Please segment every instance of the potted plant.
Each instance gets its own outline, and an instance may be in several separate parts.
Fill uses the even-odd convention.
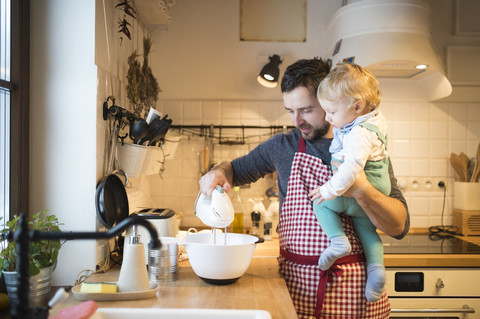
[[[58,254],[62,244],[59,240],[40,240],[30,242],[29,251],[29,268],[30,282],[31,306],[36,307],[44,307],[48,301],[50,290],[51,272],[56,269]],[[8,293],[11,300],[17,298],[16,293],[16,287],[17,283],[16,276],[16,263],[17,255],[16,244],[13,239],[12,241],[4,241],[0,243],[0,268],[5,278]],[[60,223],[55,215],[48,215],[48,210],[34,214],[33,219],[28,221],[29,229],[48,232],[60,231]],[[5,223],[1,233],[14,232],[19,228],[20,216],[16,216],[12,219]]]

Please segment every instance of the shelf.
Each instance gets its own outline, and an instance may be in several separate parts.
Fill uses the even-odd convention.
[[[171,125],[171,128],[182,129],[270,129],[274,130],[287,129],[293,129],[294,127],[295,126],[277,125],[266,126],[246,125],[206,125],[200,124],[202,125]]]
[[[171,125],[169,128],[181,130],[195,129],[200,131],[196,134],[200,136],[218,139],[218,144],[231,145],[242,145],[246,143],[247,136],[245,135],[245,131],[250,129],[257,130],[270,130],[270,134],[273,135],[281,131],[286,132],[294,128],[294,126],[278,125],[265,126],[255,125]],[[241,136],[233,137],[235,138],[222,136],[222,129],[237,129],[241,130]],[[216,137],[213,130],[218,130],[218,134]]]

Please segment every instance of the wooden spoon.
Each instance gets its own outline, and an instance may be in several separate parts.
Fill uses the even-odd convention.
[[[464,182],[468,182],[469,180],[468,172],[469,172],[470,163],[470,159],[464,152],[460,152],[460,157],[462,168],[464,171]]]
[[[471,177],[470,182],[478,182],[478,179],[480,175],[480,143],[477,148],[476,161],[475,165],[474,170]]]
[[[465,182],[467,179],[466,172],[467,174],[467,166],[464,167],[463,161],[462,160],[459,155],[452,153],[451,153],[450,157],[450,161],[455,173],[456,178],[454,179],[461,182]]]

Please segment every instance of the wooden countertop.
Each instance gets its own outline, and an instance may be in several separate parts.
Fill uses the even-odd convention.
[[[179,262],[179,280],[171,282],[161,283],[158,291],[154,298],[138,300],[98,302],[100,308],[117,308],[124,307],[147,308],[201,308],[234,309],[259,309],[269,311],[273,318],[284,319],[296,318],[296,313],[285,283],[278,271],[278,263],[276,257],[279,249],[275,247],[274,241],[263,244],[257,244],[256,250],[251,263],[245,274],[235,283],[222,286],[208,284],[195,275],[188,261]],[[98,274],[90,277],[88,281],[117,281],[119,269],[113,269],[105,274]],[[56,306],[50,312],[50,316],[56,315],[62,309],[81,303],[71,295],[67,300]],[[276,247],[278,247],[278,241],[276,241]]]
[[[206,283],[195,275],[188,261],[179,262],[179,280],[161,284],[158,292],[154,298],[140,300],[124,301],[98,302],[99,306],[103,308],[129,307],[142,308],[209,308],[232,309],[261,309],[269,311],[273,318],[295,318],[296,314],[285,283],[278,271],[278,238],[257,245],[253,259],[246,273],[234,284],[223,286],[217,286]],[[384,254],[385,267],[480,267],[480,254],[450,254],[446,255],[436,254]],[[118,269],[113,269],[107,273],[91,276],[88,281],[116,281],[118,276]],[[58,314],[59,310],[81,303],[71,295],[67,300],[56,306],[50,312],[51,316]],[[480,236],[457,236],[469,242],[480,244]],[[414,229],[410,233],[417,233],[420,231]],[[52,293],[57,289],[53,288]]]

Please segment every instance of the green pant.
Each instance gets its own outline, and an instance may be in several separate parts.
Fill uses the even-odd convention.
[[[338,214],[343,213],[352,217],[353,225],[356,233],[363,247],[366,259],[368,264],[383,264],[383,246],[374,226],[367,215],[354,199],[349,197],[339,196],[332,200],[324,201],[318,205],[314,203],[313,206],[315,215],[327,237],[331,238],[339,236],[346,236],[341,220]],[[387,195],[390,193],[391,187],[388,171],[388,161],[379,161],[377,162],[367,162],[365,169],[366,176],[370,183],[378,190]]]

